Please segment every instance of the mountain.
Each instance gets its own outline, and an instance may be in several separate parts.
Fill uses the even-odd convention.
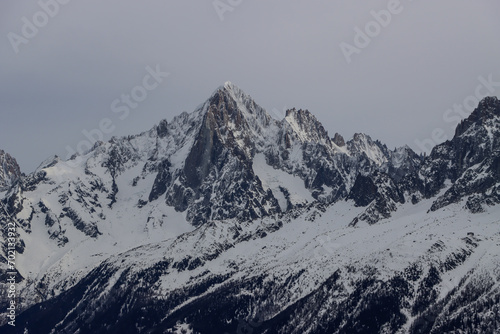
[[[429,161],[423,167],[425,195],[429,197],[437,194],[437,188],[443,189],[447,177],[453,185],[445,193],[438,197],[430,209],[434,211],[452,203],[456,203],[466,198],[466,207],[473,212],[479,212],[484,210],[484,205],[494,205],[500,203],[500,130],[498,125],[500,118],[500,108],[499,101],[493,97],[484,99],[468,118],[460,123],[456,130],[455,136],[452,140],[439,145],[432,151]]]
[[[21,175],[20,167],[15,159],[10,155],[2,150],[0,150],[0,191],[6,190],[13,185],[16,181],[20,179]]]
[[[276,120],[239,88],[228,81],[191,113],[183,113],[140,134],[96,143],[93,149],[66,162],[56,157],[46,160],[33,174],[16,176],[2,191],[1,224],[16,224],[16,276],[19,295],[15,329],[4,321],[1,332],[58,333],[405,333],[492,332],[500,329],[500,280],[499,179],[500,101],[493,97],[485,98],[468,118],[458,126],[453,139],[435,147],[428,156],[418,155],[407,146],[392,149],[360,132],[347,141],[337,132],[332,139],[317,118],[307,110],[289,109],[283,120]],[[8,235],[4,227],[0,263],[0,306],[7,308]]]

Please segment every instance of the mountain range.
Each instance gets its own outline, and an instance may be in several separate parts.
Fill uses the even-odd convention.
[[[65,161],[56,156],[45,161],[32,174],[22,174],[14,158],[0,149],[0,219],[2,226],[0,261],[0,307],[7,310],[8,223],[16,225],[17,326],[8,325],[8,317],[0,321],[2,333],[346,333],[493,333],[500,330],[500,101],[495,97],[485,97],[473,112],[457,126],[453,139],[435,146],[428,155],[416,154],[408,145],[392,149],[360,132],[347,141],[337,132],[332,138],[309,110],[289,109],[282,120],[274,119],[248,95],[228,81],[192,112],[185,112],[138,135],[115,137],[106,142],[96,142],[92,149]]]

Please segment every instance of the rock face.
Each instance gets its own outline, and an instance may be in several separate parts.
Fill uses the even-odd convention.
[[[405,204],[405,198],[402,192],[394,181],[386,174],[375,172],[369,176],[358,175],[347,199],[353,199],[356,206],[367,207],[366,210],[352,221],[351,226],[355,226],[360,219],[370,224],[374,224],[382,219],[390,217],[392,212],[397,211],[397,204]]]
[[[16,181],[20,179],[21,175],[20,167],[15,159],[10,155],[2,150],[0,150],[0,191],[6,190],[13,185]]]
[[[187,210],[187,219],[197,226],[211,220],[234,218],[249,220],[275,213],[280,211],[276,199],[265,192],[252,169],[252,159],[259,145],[263,145],[265,131],[270,127],[271,117],[236,87],[228,83],[216,91],[203,107],[199,128],[194,136],[194,142],[176,179],[171,179],[176,185],[166,183],[167,203],[180,211]],[[260,139],[261,143],[255,143],[256,137]]]
[[[235,85],[226,82],[192,113],[183,113],[168,122],[164,120],[147,132],[97,143],[92,150],[67,162],[55,157],[46,161],[33,173],[22,176],[14,159],[0,150],[1,224],[15,221],[19,302],[18,326],[14,329],[6,325],[0,331],[105,333],[134,331],[148,333],[226,333],[397,333],[486,332],[498,329],[500,278],[498,219],[500,211],[500,103],[495,97],[485,98],[473,113],[457,127],[454,139],[436,146],[428,157],[419,156],[407,146],[392,149],[360,132],[347,141],[338,133],[331,138],[319,120],[307,110],[289,109],[283,120],[276,120]],[[1,240],[0,277],[7,275],[7,235],[4,227]],[[0,307],[7,307],[9,301],[0,280]]]
[[[450,182],[452,186],[436,199],[430,209],[434,211],[453,203],[457,203],[464,200],[468,209],[475,212],[483,211],[483,205],[494,205],[500,203],[499,175],[500,155],[500,101],[495,97],[488,97],[483,100],[470,116],[458,125],[453,139],[435,147],[420,169],[420,177],[422,181],[419,191],[425,197],[430,198],[446,187],[445,183]]]

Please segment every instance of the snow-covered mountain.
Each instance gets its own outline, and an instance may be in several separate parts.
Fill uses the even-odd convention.
[[[17,225],[16,262],[19,296],[19,313],[15,329],[5,324],[1,331],[39,333],[182,333],[363,333],[428,333],[489,331],[500,329],[499,300],[500,202],[500,101],[493,97],[485,98],[474,112],[457,127],[454,139],[436,146],[428,157],[418,156],[407,145],[394,150],[362,133],[347,141],[338,133],[332,139],[319,121],[307,110],[288,109],[283,120],[276,120],[235,85],[226,82],[192,113],[182,113],[169,122],[164,120],[147,132],[96,143],[93,149],[66,162],[56,157],[46,160],[34,173],[24,176],[11,164],[3,164],[5,182],[0,217],[3,226],[12,221]],[[6,233],[4,228],[0,266],[4,278],[7,270]],[[5,308],[9,300],[2,288],[0,305]]]

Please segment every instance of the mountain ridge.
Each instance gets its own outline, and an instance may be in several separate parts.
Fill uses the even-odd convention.
[[[248,328],[260,333],[288,332],[322,333],[320,328],[331,328],[331,332],[381,332],[385,330],[417,332],[462,327],[445,319],[453,300],[459,300],[473,285],[471,281],[489,282],[487,273],[475,272],[469,259],[477,256],[481,268],[500,278],[500,270],[492,255],[498,250],[495,214],[500,202],[500,160],[497,150],[500,138],[500,103],[496,97],[484,98],[471,115],[459,125],[453,139],[436,146],[427,157],[419,156],[406,145],[390,151],[386,145],[361,133],[346,141],[337,133],[332,139],[317,118],[307,110],[289,109],[282,120],[274,119],[248,95],[228,81],[192,112],[185,112],[142,133],[97,143],[90,151],[65,162],[56,157],[47,160],[32,174],[21,176],[3,193],[2,204],[8,212],[0,212],[3,225],[13,216],[17,224],[18,277],[20,292],[21,323],[32,332],[37,325],[47,331],[116,332],[133,325],[138,332],[171,331],[189,324],[194,332],[208,333],[238,330],[238,314],[243,314]],[[497,282],[478,292],[490,301],[499,296]],[[444,282],[452,272],[465,279],[449,288]],[[487,319],[494,320],[477,305],[462,301]],[[374,312],[377,298],[383,301],[387,314]],[[460,232],[455,236],[447,233],[456,219]],[[67,315],[51,311],[72,304]],[[5,231],[2,235],[2,259],[6,259]],[[6,296],[0,293],[0,306],[8,302]],[[310,258],[311,266],[303,266],[299,262]],[[252,327],[257,315],[266,318]],[[6,271],[5,261],[0,263],[1,274]],[[370,238],[370,233],[379,238],[380,245]],[[389,268],[397,256],[398,267]],[[414,254],[433,260],[426,263]],[[340,296],[337,304],[329,294]],[[456,310],[457,319],[467,315]],[[436,236],[425,231],[436,228]],[[221,307],[210,307],[216,299]],[[479,222],[477,226],[469,223],[473,218]],[[205,308],[198,316],[193,310]]]

